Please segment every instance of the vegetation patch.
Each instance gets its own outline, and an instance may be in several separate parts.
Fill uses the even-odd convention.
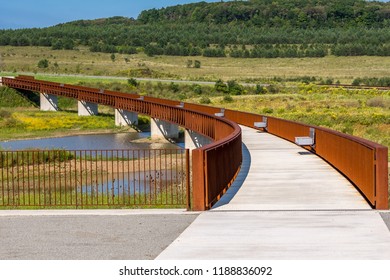
[[[9,108],[24,107],[28,107],[32,106],[32,104],[24,95],[17,91],[13,89],[5,87],[0,87],[0,108],[5,108],[3,107]]]

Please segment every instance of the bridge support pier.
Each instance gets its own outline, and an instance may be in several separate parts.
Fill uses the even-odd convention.
[[[98,104],[84,101],[78,101],[78,115],[81,116],[89,116],[98,115]]]
[[[168,140],[175,139],[179,138],[179,127],[176,125],[172,123],[164,121],[157,119],[151,118],[151,135],[152,139],[156,139],[160,138],[160,139],[164,138]]]
[[[134,112],[127,111],[122,109],[115,109],[115,125],[118,126],[125,126],[138,125],[138,114]]]
[[[186,129],[185,132],[185,148],[188,149],[193,150],[202,147],[211,143],[213,142],[208,138],[200,134],[190,130]]]
[[[43,111],[58,111],[58,97],[55,95],[48,94],[44,93],[40,93],[40,110]]]

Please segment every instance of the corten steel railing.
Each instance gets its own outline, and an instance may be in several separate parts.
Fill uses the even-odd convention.
[[[268,124],[267,131],[272,134],[293,142],[297,136],[309,136],[310,128],[315,128],[315,147],[310,149],[333,166],[348,178],[357,188],[371,205],[373,207],[377,209],[388,209],[388,148],[382,145],[357,137],[334,131],[329,129],[271,117],[268,117]],[[262,121],[262,116],[254,114],[229,110],[225,110],[226,117],[240,124],[254,128],[254,122],[258,122]]]
[[[56,150],[0,151],[0,208],[31,207],[41,208],[54,207],[75,208],[155,206],[162,207],[189,207],[190,193],[188,193],[189,179],[189,151],[181,149],[156,149],[152,150],[76,150],[72,151]]]
[[[86,101],[95,102],[145,114],[173,122],[200,133],[217,142],[193,151],[193,163],[194,205],[196,210],[208,209],[227,188],[239,169],[241,162],[241,134],[235,123],[254,128],[254,122],[262,121],[262,115],[229,110],[225,110],[225,119],[216,118],[212,115],[220,112],[221,108],[185,103],[183,108],[177,110],[178,102],[147,97],[139,102],[139,95],[118,93],[92,89],[34,80],[28,77],[23,77],[14,79],[3,78],[3,83],[8,86],[22,89],[38,91],[43,87],[49,93],[61,95],[80,99],[79,92],[83,92]],[[267,132],[293,142],[297,136],[308,136],[311,128],[316,128],[314,152],[335,167],[352,182],[374,208],[379,209],[388,209],[388,164],[387,160],[388,148],[370,141],[338,132],[328,129],[276,118],[268,117]],[[220,172],[229,174],[220,177]],[[234,162],[226,162],[230,159]],[[224,160],[219,160],[225,156]]]
[[[173,123],[206,136],[214,142],[193,152],[192,166],[193,188],[192,194],[193,200],[192,210],[208,210],[226,190],[233,181],[240,168],[242,160],[241,130],[237,124],[226,119],[219,118],[213,115],[180,106],[180,102],[149,97],[103,90],[36,80],[32,77],[20,76],[16,78],[3,78],[3,84],[9,87],[72,98],[88,102],[96,103],[143,114]]]
[[[333,166],[348,178],[357,188],[371,205],[373,207],[377,209],[388,209],[388,148],[382,145],[360,138],[317,126],[312,126],[300,123],[267,116],[267,132],[292,142],[295,142],[295,137],[304,136],[309,136],[310,128],[316,129],[315,138],[315,147],[310,149]],[[239,124],[250,127],[255,128],[254,123],[263,121],[263,115],[256,114],[225,109],[224,112],[225,117]],[[214,114],[220,112],[221,108],[207,106],[196,104],[186,104],[186,107],[195,110],[204,111],[210,114]]]

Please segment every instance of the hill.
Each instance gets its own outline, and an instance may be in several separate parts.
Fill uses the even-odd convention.
[[[135,19],[120,17],[92,20],[81,20],[40,29],[0,30],[0,45],[21,46],[49,46],[53,49],[73,49],[80,45],[89,46],[91,51],[96,52],[132,54],[143,51],[150,56],[161,55],[221,57],[227,56],[248,58],[261,57],[321,57],[331,54],[341,56],[373,55],[390,56],[390,3],[356,0],[339,1],[335,0],[251,0],[210,3],[203,2],[144,11]]]
[[[339,27],[352,26],[358,25],[368,27],[384,27],[388,26],[390,17],[390,3],[386,3],[374,1],[354,0],[345,0],[341,1],[333,0],[251,0],[247,1],[237,1],[210,3],[203,2],[184,5],[180,5],[164,8],[159,10],[155,9],[143,11],[137,19],[143,23],[170,22],[193,22],[213,24],[222,24],[244,22],[252,25],[264,27],[286,27],[309,28]]]

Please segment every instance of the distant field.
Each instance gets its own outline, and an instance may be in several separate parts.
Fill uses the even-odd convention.
[[[144,54],[129,55],[115,54],[114,62],[109,53],[93,53],[83,46],[78,50],[69,51],[59,50],[54,50],[44,47],[8,47],[0,46],[0,72],[15,72],[54,73],[113,76],[136,77],[171,78],[194,80],[207,80],[214,81],[218,79],[254,82],[262,82],[274,77],[293,78],[307,76],[325,79],[331,78],[342,83],[351,83],[356,77],[383,77],[390,76],[390,57],[340,57],[328,56],[324,58],[286,58],[264,59],[218,58],[161,56],[149,57]],[[187,60],[199,60],[202,68],[187,68]],[[48,59],[49,67],[45,69],[38,68],[38,62],[42,59]]]

